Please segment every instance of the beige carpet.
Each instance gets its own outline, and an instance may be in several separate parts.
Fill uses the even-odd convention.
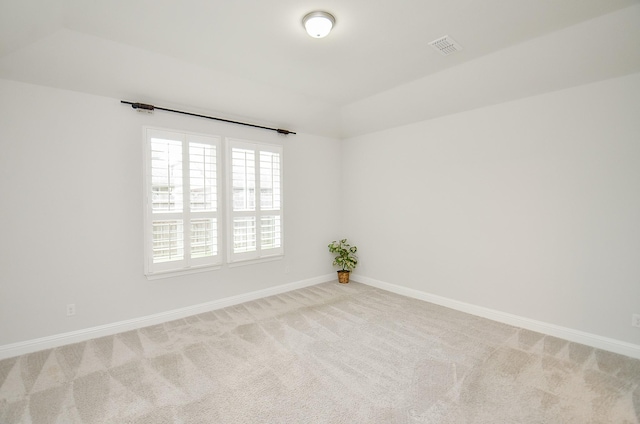
[[[0,361],[0,423],[331,423],[638,423],[640,414],[640,361],[468,315],[359,284],[341,285],[331,282],[159,325]]]

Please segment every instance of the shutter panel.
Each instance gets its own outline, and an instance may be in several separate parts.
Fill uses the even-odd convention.
[[[252,216],[248,217],[233,217],[233,253],[242,253],[255,252],[257,247],[257,242],[256,221],[255,217]]]
[[[189,143],[189,155],[190,161],[189,165],[190,177],[190,207],[192,212],[201,211],[217,211],[217,167],[216,146],[197,143]]]
[[[192,219],[191,222],[190,244],[191,248],[191,258],[195,259],[214,256],[218,254],[217,231],[217,219],[211,218],[206,218],[202,219]]]
[[[212,261],[218,254],[218,221],[217,217],[218,199],[218,176],[217,149],[216,145],[189,142],[189,169],[190,211],[190,236],[191,258],[194,263],[205,261]]]
[[[232,227],[233,253],[235,254],[255,252],[257,247],[257,241],[256,220],[253,214],[256,208],[256,196],[255,189],[256,185],[255,162],[255,153],[253,149],[237,148],[232,148],[231,154],[232,168],[232,191],[233,195],[232,204],[232,210],[234,214]],[[252,212],[249,215],[240,212]]]
[[[280,216],[274,215],[272,216],[265,216],[261,217],[261,249],[274,249],[282,247],[281,238],[281,221]]]
[[[150,143],[151,153],[152,206],[153,212],[181,212],[183,209],[182,201],[183,197],[182,171],[182,141],[152,138]]]
[[[255,188],[256,184],[255,171],[255,151],[246,149],[232,148],[232,177],[233,209],[234,212],[243,211],[255,211]]]
[[[280,157],[279,153],[260,151],[260,204],[261,210],[280,210],[280,189],[281,185],[280,176]]]
[[[155,220],[152,222],[153,246],[153,263],[159,263],[184,259],[184,233],[182,220]]]

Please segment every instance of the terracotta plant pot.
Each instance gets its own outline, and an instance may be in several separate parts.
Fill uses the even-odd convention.
[[[337,271],[338,275],[338,279],[339,283],[345,284],[349,283],[350,271],[342,270],[341,271]]]

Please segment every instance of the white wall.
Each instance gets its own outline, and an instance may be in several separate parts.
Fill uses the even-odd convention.
[[[571,329],[634,344],[640,344],[640,329],[631,327],[631,315],[640,311],[640,73],[408,125],[345,140],[343,148],[343,226],[349,239],[360,247],[359,275],[368,278]]]
[[[326,245],[340,223],[340,212],[333,204],[340,187],[340,140],[303,134],[284,137],[274,133],[161,112],[150,115],[138,113],[114,99],[0,80],[0,346],[136,318],[325,275],[332,272]],[[285,258],[279,261],[151,281],[143,276],[142,129],[144,125],[231,136],[284,145]],[[69,303],[76,303],[77,316],[66,318],[65,307]]]
[[[640,76],[636,74],[387,130],[342,141],[305,134],[283,137],[262,131],[158,112],[152,115],[140,114],[114,99],[0,80],[0,346],[145,316],[333,273],[325,245],[343,234],[360,247],[359,275],[487,308],[640,345],[640,330],[630,327],[630,314],[640,312]],[[286,258],[281,261],[152,281],[143,276],[142,195],[142,125],[234,136],[285,145],[285,198]],[[65,316],[65,304],[76,303],[77,315],[71,319]],[[335,204],[341,192],[344,204]]]

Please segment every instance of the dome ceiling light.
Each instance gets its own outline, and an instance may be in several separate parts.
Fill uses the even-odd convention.
[[[307,32],[311,37],[318,38],[322,38],[328,35],[335,23],[335,17],[328,13],[323,11],[314,11],[304,16],[302,22]]]

